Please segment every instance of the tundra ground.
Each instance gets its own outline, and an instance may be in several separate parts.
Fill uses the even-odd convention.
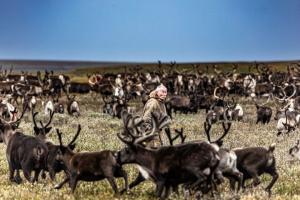
[[[244,99],[238,99],[244,109],[245,115],[243,122],[234,122],[229,133],[224,140],[224,146],[231,149],[236,148],[254,146],[262,146],[267,147],[273,143],[276,143],[275,153],[277,161],[277,166],[279,173],[279,180],[274,184],[272,199],[300,199],[300,163],[297,161],[293,162],[288,154],[289,149],[299,137],[299,129],[289,134],[291,135],[276,136],[276,121],[272,120],[270,124],[266,125],[256,125],[256,109],[251,101]],[[148,181],[139,185],[128,193],[118,197],[113,197],[113,191],[106,180],[98,182],[79,182],[74,194],[72,194],[70,189],[67,184],[60,190],[53,189],[55,184],[63,179],[63,173],[58,175],[55,182],[52,182],[48,176],[44,179],[40,178],[38,183],[32,184],[27,182],[21,173],[23,179],[23,183],[19,185],[10,182],[8,178],[8,166],[5,153],[6,147],[3,143],[0,146],[0,199],[99,199],[103,200],[108,199],[156,199],[154,195],[154,184]],[[76,151],[100,151],[105,149],[118,150],[124,146],[117,138],[116,134],[122,129],[122,125],[121,120],[102,113],[101,98],[91,94],[77,95],[81,110],[81,115],[79,118],[71,117],[66,114],[55,114],[52,123],[53,128],[49,137],[54,143],[58,144],[55,128],[59,128],[63,133],[63,140],[66,143],[71,140],[77,129],[77,123],[81,124],[82,130],[77,142]],[[206,140],[203,127],[203,123],[205,119],[205,112],[201,110],[196,114],[176,114],[172,124],[172,129],[184,127],[184,132],[187,136],[187,141],[198,139]],[[220,199],[230,199],[234,198],[247,199],[267,199],[268,195],[263,189],[270,182],[270,177],[267,175],[261,177],[262,183],[256,188],[248,188],[245,192],[235,195],[230,192],[228,181],[219,188],[220,194],[215,198]],[[27,113],[19,126],[23,132],[30,135],[33,134],[33,127],[31,114]],[[136,177],[137,171],[131,164],[124,168],[128,173],[130,182]],[[214,125],[211,132],[214,139],[222,133],[222,125]],[[122,179],[117,180],[119,190],[124,188],[124,183]],[[170,199],[183,199],[183,194],[181,190],[179,198],[174,193]],[[47,121],[48,116],[44,116],[42,112],[38,115],[41,119]],[[141,104],[137,100],[129,103],[136,105],[141,109]],[[273,107],[273,115],[276,108]]]

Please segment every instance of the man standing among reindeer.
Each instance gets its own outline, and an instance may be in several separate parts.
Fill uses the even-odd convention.
[[[152,114],[150,113],[155,113],[160,115],[158,116],[163,116],[167,115],[165,104],[165,102],[167,95],[167,88],[162,84],[161,84],[154,90],[149,94],[149,98],[144,107],[142,119],[144,120],[144,124],[145,130],[149,130],[153,128],[152,125]],[[159,138],[155,138],[152,145],[150,146],[157,146],[157,139]]]

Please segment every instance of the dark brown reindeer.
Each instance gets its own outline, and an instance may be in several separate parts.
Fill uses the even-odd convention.
[[[257,100],[256,100],[252,98],[253,102],[254,101],[257,111],[256,110],[257,115],[257,119],[256,123],[257,125],[260,121],[263,124],[268,124],[270,122],[272,115],[272,109],[270,107],[266,106],[268,103],[270,99],[271,95],[269,95],[267,102],[266,102],[262,104],[258,104]]]
[[[19,120],[7,122],[0,118],[0,137],[3,142],[7,145],[6,154],[10,172],[9,177],[10,181],[15,182],[19,184],[22,180],[19,173],[19,170],[22,170],[25,177],[29,182],[33,182],[38,181],[38,177],[42,169],[44,169],[46,161],[46,157],[48,153],[48,149],[46,145],[40,140],[35,137],[29,136],[22,133],[16,130],[27,108],[25,107]],[[32,170],[35,173],[32,179],[31,175]],[[16,176],[14,175],[16,171]]]
[[[62,133],[57,129],[56,129],[59,140],[60,145],[60,149],[58,153],[58,159],[62,161],[66,167],[66,174],[67,178],[61,183],[54,188],[59,189],[67,182],[69,182],[72,192],[74,192],[78,181],[97,181],[107,179],[114,191],[117,196],[119,193],[115,180],[115,177],[124,177],[126,191],[128,187],[127,174],[123,169],[121,165],[118,162],[118,153],[109,150],[105,150],[100,152],[92,152],[74,153],[70,147],[70,143],[67,147],[62,144]],[[75,137],[71,143],[75,142],[76,139],[81,129],[80,124]]]
[[[147,174],[156,185],[156,195],[162,199],[169,197],[170,189],[176,187],[180,184],[184,184],[188,183],[191,187],[201,185],[203,182],[208,187],[211,183],[212,174],[214,173],[219,161],[218,153],[212,145],[206,142],[188,143],[172,146],[163,146],[156,149],[151,149],[144,147],[143,142],[149,140],[149,138],[156,137],[156,134],[150,134],[138,138],[129,133],[132,138],[125,138],[118,134],[119,139],[126,144],[126,148],[122,149],[119,154],[120,162],[123,164],[138,164]],[[157,122],[154,122],[153,130],[156,130]]]
[[[264,189],[268,192],[269,196],[271,195],[271,190],[274,184],[277,180],[279,176],[276,167],[276,160],[274,154],[275,144],[272,144],[268,149],[263,147],[251,147],[239,149],[233,149],[237,156],[237,167],[239,171],[243,173],[243,178],[242,187],[245,188],[245,181],[249,179],[254,179],[252,185],[255,186],[259,185],[261,182],[259,176],[266,173],[272,176],[272,179],[268,186]],[[231,187],[234,188],[235,186],[235,181],[231,179]]]
[[[38,126],[35,118],[38,113],[38,112],[33,113],[32,111],[32,115],[34,127],[34,135],[41,140],[47,145],[48,149],[48,153],[46,161],[45,169],[43,169],[43,172],[48,170],[51,180],[55,180],[55,175],[61,171],[65,171],[66,169],[65,165],[60,161],[57,158],[57,154],[60,149],[60,145],[56,145],[52,142],[48,140],[47,136],[50,131],[51,131],[52,127],[48,127],[51,123],[54,113],[50,113],[50,118],[47,124],[45,126],[40,120],[40,127]],[[78,136],[77,134],[69,144],[68,146],[73,150],[75,147],[75,141],[77,136]],[[42,172],[42,176],[45,178],[46,174]]]

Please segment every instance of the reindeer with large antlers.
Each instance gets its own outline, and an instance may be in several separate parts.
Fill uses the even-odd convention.
[[[130,137],[125,138],[120,134],[117,135],[121,141],[126,144],[127,147],[121,150],[119,154],[120,162],[123,164],[138,164],[156,184],[156,195],[162,199],[169,197],[171,187],[176,187],[180,184],[186,184],[188,183],[191,188],[201,185],[205,182],[207,187],[211,186],[211,179],[219,162],[218,152],[212,145],[206,142],[188,143],[172,146],[163,146],[156,149],[151,149],[144,147],[143,142],[148,140],[156,136],[155,132],[156,132],[158,126],[156,118],[154,116],[153,124],[153,128],[150,134],[140,137],[135,136],[129,132]]]
[[[74,153],[70,145],[74,143],[80,132],[81,128],[79,124],[77,132],[73,140],[66,146],[63,145],[62,140],[62,134],[57,128],[57,134],[59,139],[60,147],[59,145],[58,159],[62,161],[66,167],[66,174],[67,178],[60,184],[55,187],[57,189],[61,188],[66,182],[69,182],[72,192],[74,192],[78,181],[97,181],[107,179],[114,191],[117,196],[119,193],[115,180],[115,177],[123,177],[125,182],[126,189],[128,188],[127,173],[123,170],[121,165],[118,162],[118,153],[108,150],[97,152],[90,152]]]
[[[293,85],[292,86],[294,89],[293,93],[289,96],[287,96],[283,88],[284,97],[283,98],[279,98],[275,96],[275,99],[279,101],[280,102],[287,102],[285,106],[282,108],[278,108],[277,106],[277,110],[274,119],[277,120],[277,136],[279,136],[283,131],[287,130],[286,134],[296,129],[300,121],[300,115],[299,111],[295,110],[295,99],[293,99],[296,93],[296,87],[297,86]]]
[[[10,181],[15,182],[19,184],[22,180],[19,173],[19,170],[22,170],[25,177],[29,182],[33,182],[37,181],[41,170],[45,168],[46,158],[48,153],[48,149],[46,145],[40,140],[38,138],[26,135],[16,130],[27,108],[25,107],[20,117],[15,121],[7,122],[0,118],[0,137],[2,141],[7,145],[6,153],[9,166],[10,175],[9,176]],[[33,179],[30,175],[33,170],[35,173]],[[15,177],[15,172],[17,172]]]

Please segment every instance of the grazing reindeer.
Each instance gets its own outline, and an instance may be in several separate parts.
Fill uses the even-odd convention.
[[[67,110],[69,115],[79,117],[80,115],[79,105],[77,101],[75,99],[75,95],[72,97],[71,98],[68,94],[67,96],[68,100],[67,106]]]
[[[268,192],[269,196],[271,195],[271,190],[274,184],[277,180],[279,176],[276,167],[276,162],[274,154],[275,144],[272,144],[268,149],[263,147],[251,147],[239,149],[233,149],[237,156],[237,167],[239,171],[243,173],[243,178],[242,187],[245,188],[245,181],[248,179],[254,179],[252,185],[255,186],[259,185],[261,182],[259,176],[264,173],[270,174],[272,177],[272,179],[268,186],[264,189]],[[231,179],[231,187],[234,188],[235,186],[235,181]]]
[[[6,154],[10,173],[9,177],[10,181],[15,182],[19,184],[22,180],[20,176],[19,171],[21,169],[25,177],[29,182],[33,182],[38,181],[38,177],[41,170],[44,169],[46,161],[46,157],[48,153],[48,148],[43,142],[38,139],[34,137],[25,135],[17,130],[16,129],[26,110],[26,107],[25,107],[19,120],[7,122],[0,118],[0,137],[3,142],[7,145]],[[35,173],[33,179],[30,175],[33,170]],[[14,176],[15,170],[18,173]]]
[[[66,167],[66,172],[67,178],[60,184],[55,187],[57,189],[61,188],[63,184],[69,181],[72,192],[74,192],[76,188],[77,183],[79,180],[84,181],[95,181],[102,180],[106,178],[109,182],[115,193],[117,195],[119,194],[117,186],[115,181],[115,177],[122,177],[124,178],[126,190],[128,188],[127,173],[123,170],[121,165],[119,165],[118,160],[118,153],[112,151],[106,150],[99,152],[93,152],[75,153],[71,150],[70,146],[64,146],[62,143],[62,133],[56,128],[59,140],[60,146],[60,150],[58,153],[58,159],[64,163]],[[81,128],[79,124],[75,139],[79,135]]]

